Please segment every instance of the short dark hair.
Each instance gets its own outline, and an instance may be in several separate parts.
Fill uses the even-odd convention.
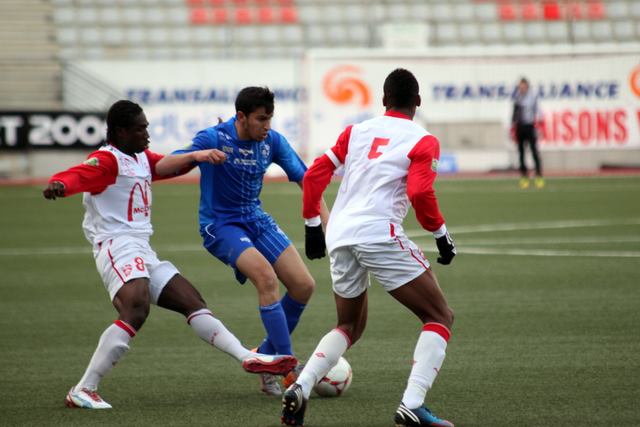
[[[114,141],[116,137],[116,128],[128,128],[132,126],[135,118],[144,111],[142,109],[138,104],[128,100],[119,100],[111,106],[107,114],[107,141]]]
[[[520,83],[524,83],[528,85],[529,85],[529,81],[526,77],[522,77],[520,80]]]
[[[270,91],[268,87],[254,87],[252,86],[243,88],[238,94],[235,101],[235,106],[236,112],[241,111],[247,116],[261,107],[264,107],[267,113],[270,114],[274,111],[274,93]]]
[[[390,73],[385,80],[383,88],[387,108],[408,108],[416,105],[416,98],[419,93],[419,85],[417,80],[411,72],[405,69],[399,68]]]

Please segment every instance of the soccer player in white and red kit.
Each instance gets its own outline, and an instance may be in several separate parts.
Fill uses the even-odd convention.
[[[298,362],[293,356],[265,356],[248,350],[211,312],[195,287],[169,261],[160,261],[148,242],[153,231],[150,219],[152,202],[151,181],[163,178],[156,173],[156,164],[163,156],[148,150],[149,139],[147,118],[139,105],[122,99],[111,106],[107,116],[107,145],[90,154],[84,163],[52,176],[43,194],[48,200],[84,192],[83,203],[86,210],[83,225],[85,236],[92,245],[97,268],[119,317],[103,333],[83,377],[68,393],[65,400],[66,406],[93,409],[107,409],[112,407],[98,395],[97,390],[100,381],[129,349],[129,343],[146,321],[151,303],[182,314],[200,338],[239,360],[247,372],[286,375]],[[223,152],[213,149],[190,153],[193,162],[223,163],[226,157]]]
[[[423,228],[433,233],[440,253],[438,262],[447,265],[457,253],[448,233],[433,190],[439,156],[439,143],[436,138],[412,120],[420,103],[418,82],[410,71],[398,69],[390,73],[384,84],[385,115],[345,128],[335,145],[315,161],[305,175],[303,182],[303,213],[306,223],[306,254],[311,259],[325,257],[325,240],[319,217],[320,199],[337,167],[344,166],[344,174],[327,226],[326,243],[329,253],[338,320],[337,327],[322,338],[295,383],[288,388],[283,397],[282,422],[287,425],[303,425],[306,406],[311,390],[337,362],[344,352],[359,339],[365,327],[367,315],[367,291],[370,272],[388,293],[414,313],[422,323],[421,333],[415,348],[412,368],[404,394],[395,415],[395,426],[429,426],[452,427],[452,423],[434,416],[424,404],[426,393],[431,387],[443,362],[453,320],[453,312],[449,307],[428,262],[420,250],[405,234],[401,225],[411,203]]]

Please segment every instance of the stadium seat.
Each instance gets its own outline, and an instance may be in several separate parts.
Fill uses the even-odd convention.
[[[58,43],[64,46],[75,45],[78,39],[77,30],[72,27],[66,27],[58,29],[56,34]]]
[[[525,35],[526,39],[530,42],[537,43],[544,43],[546,38],[545,26],[543,22],[530,22],[525,25]]]
[[[238,7],[240,8],[236,8],[234,15],[234,23],[241,25],[245,25],[249,24],[253,22],[253,16],[252,9],[247,8],[243,7]]]
[[[608,21],[599,21],[591,24],[591,34],[594,40],[601,42],[605,42],[610,41],[613,37],[613,33],[611,23]]]
[[[69,8],[56,8],[53,15],[54,21],[58,24],[62,24],[63,27],[66,24],[75,21],[76,13],[75,9]]]
[[[517,19],[517,15],[516,8],[513,4],[509,3],[502,3],[504,4],[500,4],[498,11],[499,17],[500,19],[505,21],[509,21]]]
[[[600,1],[593,1],[588,3],[587,4],[587,18],[594,20],[599,20],[605,18],[605,8],[604,4]]]
[[[206,24],[208,21],[208,10],[203,8],[195,8],[190,10],[190,20],[191,24],[199,25]]]
[[[561,9],[559,3],[555,2],[551,2],[543,3],[543,16],[545,20],[552,21],[556,21],[562,19]]]
[[[459,27],[459,35],[461,40],[466,43],[471,44],[475,44],[479,43],[480,39],[480,31],[478,25],[474,22],[475,23],[470,23],[463,25]]]
[[[282,27],[281,35],[283,40],[286,40],[287,45],[304,45],[304,32],[301,26],[297,25],[288,25]]]
[[[393,3],[388,6],[386,15],[390,21],[403,21],[407,20],[411,17],[409,13],[410,11],[404,4],[398,3]]]
[[[106,45],[120,45],[124,42],[125,38],[123,30],[119,28],[106,28],[103,33],[103,40]]]
[[[503,30],[504,37],[506,42],[513,43],[518,43],[523,41],[525,37],[524,34],[524,24],[521,22],[509,22],[504,25]]]
[[[216,24],[224,24],[228,22],[228,16],[227,9],[223,8],[215,8],[211,10],[211,23]]]
[[[474,16],[474,12],[473,5],[468,3],[461,3],[457,4],[452,4],[452,11],[453,17],[456,21],[460,21],[467,22],[472,20]]]
[[[634,21],[626,20],[624,21],[620,21],[615,23],[613,27],[613,31],[615,39],[623,42],[632,41],[635,39],[635,25]]]
[[[539,4],[529,1],[527,1],[521,5],[521,18],[528,21],[540,19],[540,11]]]
[[[352,42],[358,46],[366,47],[369,45],[370,37],[370,32],[368,27],[364,25],[361,24],[357,25],[350,25],[348,28],[349,38]]]
[[[98,18],[97,10],[93,8],[81,8],[77,9],[76,20],[80,23],[84,25],[93,24],[97,22],[97,16]]]
[[[122,16],[125,23],[132,25],[142,24],[146,21],[145,14],[144,10],[140,8],[127,8],[125,12],[124,12]]]
[[[258,10],[258,21],[263,24],[270,24],[274,22],[275,18],[273,9],[269,7],[260,7]]]
[[[565,21],[560,22],[550,22],[547,27],[549,40],[553,42],[569,42],[569,24]]]
[[[629,17],[629,12],[628,3],[623,1],[619,1],[615,2],[611,2],[607,4],[606,14],[609,19],[625,19]]]
[[[189,22],[189,9],[183,7],[177,8],[179,7],[171,7],[171,8],[166,9],[167,24],[172,25],[180,25],[186,26]]]
[[[186,0],[187,5],[190,7],[201,7],[205,6],[205,0]]]
[[[571,23],[572,31],[572,37],[574,41],[581,42],[587,42],[591,41],[590,27],[589,22],[585,21],[576,21]]]
[[[183,48],[189,45],[190,41],[190,30],[186,28],[179,27],[175,28],[170,28],[168,31],[168,43],[176,45]]]
[[[640,2],[636,1],[632,2],[631,2],[629,6],[630,6],[629,10],[631,18],[632,17],[638,19],[640,18]]]
[[[82,44],[87,45],[97,45],[101,39],[100,31],[95,28],[90,27],[88,28],[83,28],[80,32],[80,40]]]
[[[225,6],[225,4],[226,0],[207,0],[207,3],[212,6],[215,7],[221,7]]]
[[[282,23],[289,24],[293,24],[298,22],[298,16],[296,8],[292,7],[283,7],[280,11],[280,19]]]
[[[492,2],[490,3],[475,3],[475,15],[478,21],[484,22],[488,22],[495,21],[497,14],[497,5]]]
[[[436,37],[440,42],[447,43],[451,43],[457,41],[458,37],[458,25],[451,23],[445,23],[436,26]]]
[[[454,20],[454,15],[453,10],[450,4],[446,3],[436,3],[431,7],[431,11],[432,17],[436,20],[440,22],[448,22]]]
[[[481,25],[481,37],[483,41],[488,43],[495,44],[501,39],[501,30],[500,26],[496,23],[486,23]]]
[[[100,21],[108,25],[118,25],[122,18],[119,9],[111,7],[101,9],[99,14],[100,16]]]
[[[154,45],[162,46],[166,44],[168,40],[168,33],[165,28],[153,28],[148,31],[148,42]]]

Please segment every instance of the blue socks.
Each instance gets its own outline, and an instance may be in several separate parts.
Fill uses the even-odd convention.
[[[268,339],[272,346],[276,350],[266,354],[282,354],[291,355],[292,353],[291,343],[285,314],[282,306],[280,302],[275,303],[267,306],[260,306],[259,308],[262,321],[266,331]],[[260,347],[258,351],[264,353]]]
[[[259,347],[258,352],[265,354],[293,354],[291,348],[291,342],[289,336],[294,330],[297,325],[306,305],[293,300],[287,293],[283,297],[281,301],[270,306],[264,307],[260,307],[261,315],[264,324],[267,331],[267,336]],[[276,306],[281,309],[286,320],[287,330],[287,340],[289,352],[287,353],[280,351],[277,342],[280,342],[276,339],[274,339],[277,335],[272,334],[272,330],[268,327],[265,319],[264,310]]]

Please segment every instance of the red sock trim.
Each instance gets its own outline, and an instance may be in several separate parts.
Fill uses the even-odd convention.
[[[439,323],[431,322],[423,325],[422,331],[426,331],[435,332],[448,342],[450,338],[451,334],[450,330],[446,327]]]
[[[201,315],[208,315],[213,317],[213,315],[211,311],[207,309],[202,309],[192,313],[187,318],[187,323],[190,324],[193,318],[194,318]]]
[[[337,327],[334,330],[342,334],[347,342],[347,348],[350,348],[352,344],[352,340],[349,334],[344,330]]]
[[[115,322],[114,320],[114,324],[122,329],[129,334],[129,336],[133,338],[136,335],[137,331],[131,326],[125,322],[120,320],[116,320]]]

